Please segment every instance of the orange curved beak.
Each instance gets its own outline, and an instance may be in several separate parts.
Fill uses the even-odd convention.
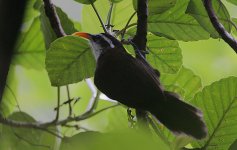
[[[87,39],[91,39],[89,38],[91,37],[89,33],[83,32],[76,32],[71,35],[73,35],[82,37]]]

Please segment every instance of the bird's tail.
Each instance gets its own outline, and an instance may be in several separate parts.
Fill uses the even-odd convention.
[[[161,123],[173,132],[179,134],[185,134],[193,137],[197,139],[201,139],[205,137],[207,134],[207,130],[204,122],[202,116],[202,112],[198,109],[180,100],[177,95],[174,94],[170,92],[164,92],[165,96],[166,96],[166,100],[161,103],[163,104],[158,104],[160,105],[155,108],[154,106],[150,111]]]

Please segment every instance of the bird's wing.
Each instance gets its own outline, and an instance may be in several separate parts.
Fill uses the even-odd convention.
[[[122,53],[119,51],[113,51],[112,53],[108,53],[103,56],[99,59],[97,63],[97,67],[95,75],[95,83],[98,88],[109,97],[116,100],[120,101],[122,103],[131,107],[136,107],[136,108],[144,106],[147,104],[151,105],[155,100],[163,96],[163,90],[159,82],[159,78],[150,65],[143,61],[132,57],[132,56],[126,53]]]

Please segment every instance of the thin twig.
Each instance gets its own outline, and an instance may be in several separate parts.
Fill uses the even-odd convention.
[[[56,116],[54,122],[57,122],[59,118],[60,108],[60,87],[57,87],[57,103]]]
[[[126,28],[124,28],[116,33],[116,36],[118,36],[124,32],[124,30],[126,30],[132,27],[137,25],[137,23],[131,23],[133,24],[129,24]],[[124,41],[124,37],[123,40],[121,37],[122,40],[120,41]],[[126,32],[125,31],[125,33],[126,33]]]
[[[107,33],[106,27],[105,26],[102,20],[102,19],[99,14],[94,4],[94,3],[91,2],[91,5],[93,9],[97,16],[97,18],[98,18],[105,33]]]
[[[69,117],[73,116],[72,115],[72,107],[71,103],[72,101],[70,95],[69,85],[66,85],[67,94],[68,98],[69,112]]]
[[[108,30],[110,34],[112,31],[113,30],[111,30],[113,26],[111,25],[111,21],[113,9],[114,3],[112,2],[110,2],[110,8],[108,13],[106,26],[107,32]]]
[[[64,125],[70,122],[77,121],[79,121],[87,119],[92,117],[102,112],[111,108],[113,108],[119,106],[119,104],[118,103],[111,106],[109,106],[97,111],[94,113],[90,113],[86,112],[79,116],[75,117],[69,118],[55,122],[52,121],[43,123],[35,122],[28,122],[16,121],[5,118],[0,117],[0,123],[6,125],[13,126],[11,127],[28,128],[32,128],[36,129],[45,130],[45,128],[52,126],[59,125]]]
[[[225,42],[229,44],[229,46],[231,46],[233,50],[237,53],[237,42],[235,38],[234,37],[233,38],[231,34],[226,31],[224,27],[220,22],[216,14],[215,13],[214,9],[213,9],[211,0],[204,0],[203,2],[209,17],[211,22],[213,26]]]
[[[123,30],[122,31],[121,38],[123,41],[124,37],[124,36],[126,32],[127,28],[130,28],[128,27],[132,25],[129,25],[133,18],[136,14],[138,12],[134,12],[130,17]],[[133,26],[137,24],[133,24],[132,26]]]

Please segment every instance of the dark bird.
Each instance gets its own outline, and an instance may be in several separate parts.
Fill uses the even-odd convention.
[[[104,33],[94,35],[82,32],[76,32],[75,35],[89,39],[91,47],[97,63],[94,78],[94,82],[98,89],[110,98],[118,101],[126,106],[143,110],[148,111],[153,115],[165,126],[174,133],[179,134],[185,134],[193,137],[197,139],[203,139],[207,134],[207,130],[204,122],[202,118],[202,112],[193,106],[182,101],[180,99],[176,94],[164,90],[159,80],[159,77],[152,67],[146,62],[141,59],[134,58],[134,57],[127,53],[121,42],[111,35]]]

